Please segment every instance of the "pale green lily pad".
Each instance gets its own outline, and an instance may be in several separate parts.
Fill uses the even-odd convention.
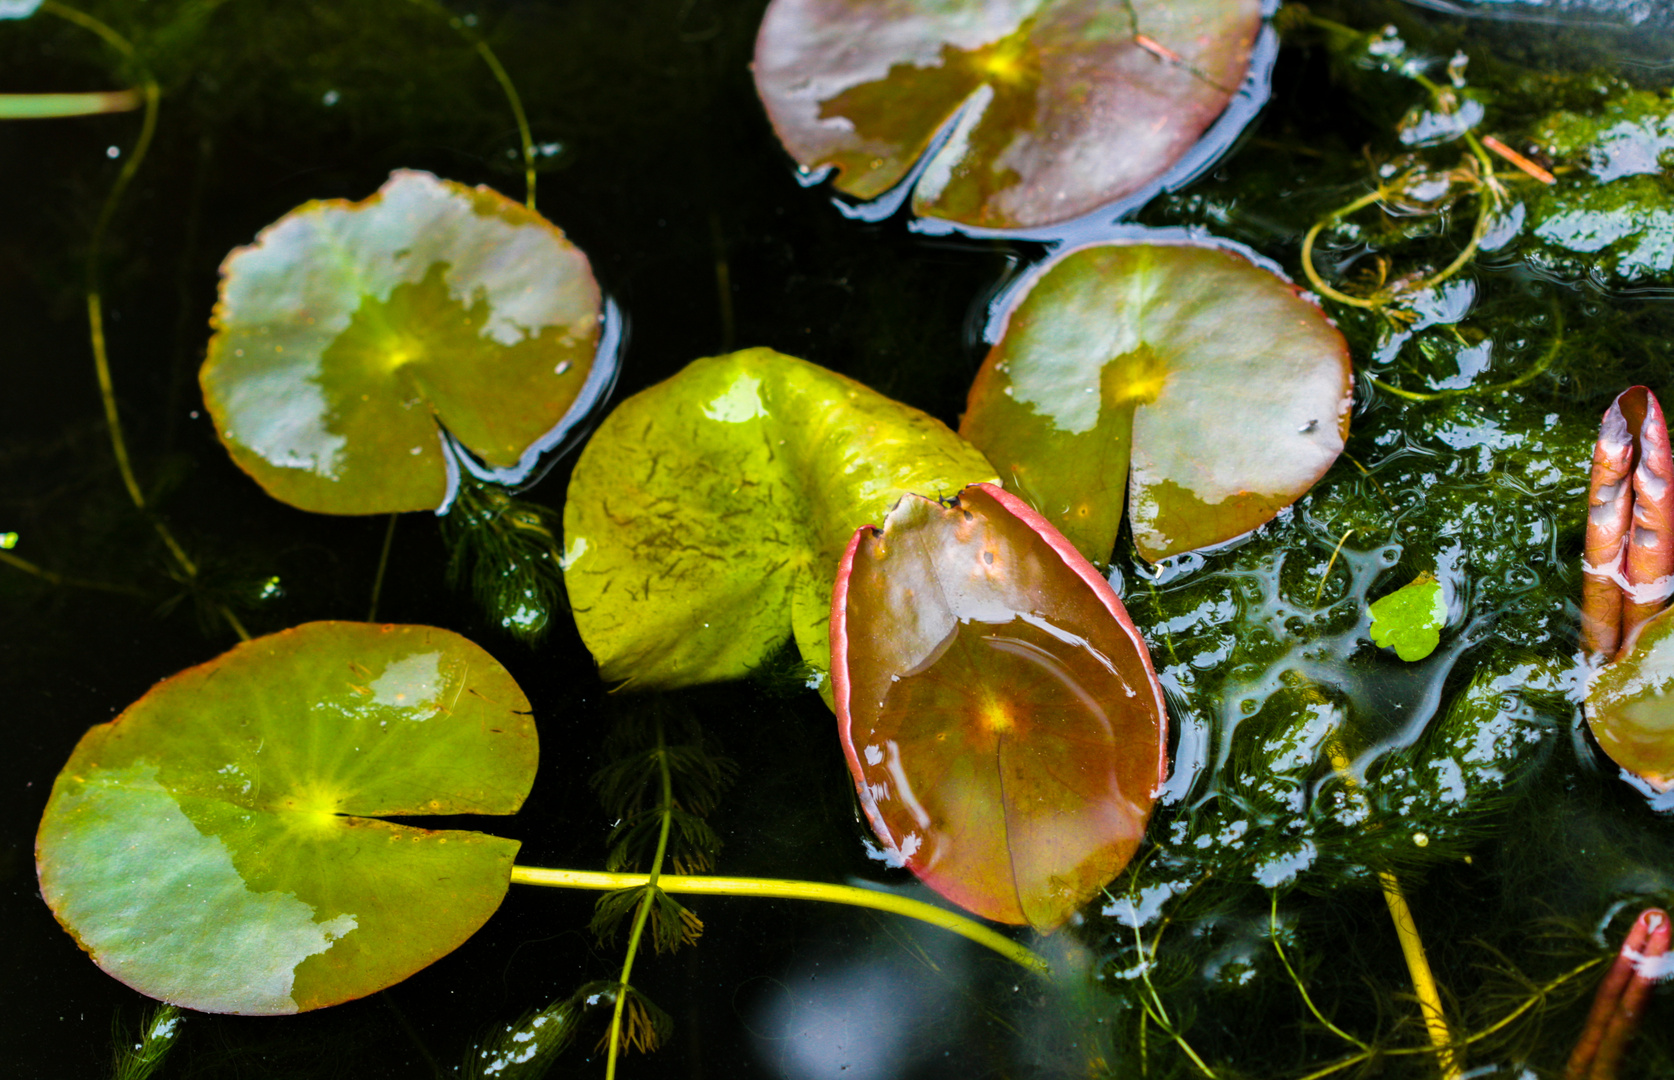
[[[1447,607],[1440,581],[1431,573],[1422,573],[1410,583],[1370,604],[1368,610],[1371,617],[1370,638],[1378,647],[1393,648],[1400,659],[1411,662],[1423,659],[1431,654],[1439,644],[1441,631],[1447,624]]]
[[[36,854],[42,894],[60,921],[104,970],[143,993],[195,1010],[249,1014],[294,1013],[360,997],[400,981],[459,946],[491,916],[505,895],[518,843],[474,832],[424,830],[377,820],[382,815],[509,814],[519,809],[533,782],[539,750],[527,700],[505,669],[481,649],[453,632],[429,627],[319,622],[257,639],[160,683],[116,719],[85,734],[55,784],[38,832]]]
[[[838,561],[856,527],[881,518],[907,492],[943,497],[994,474],[982,455],[935,419],[835,373],[772,350],[759,348],[695,361],[674,377],[622,402],[596,430],[576,464],[565,503],[565,580],[578,628],[606,679],[646,687],[678,686],[741,677],[758,666],[793,633],[822,690],[829,667],[829,614]]]
[[[974,381],[960,431],[994,462],[1009,489],[1025,497],[1095,564],[1108,561],[1122,520],[1125,493],[1135,546],[1150,561],[1236,537],[1264,523],[1310,488],[1336,460],[1347,436],[1351,403],[1351,369],[1346,341],[1318,307],[1278,274],[1221,245],[1135,242],[1083,246],[1047,264],[1009,311],[1005,328]]]
[[[274,497],[305,510],[351,515],[440,508],[449,499],[457,445],[481,461],[484,476],[513,481],[532,469],[540,453],[558,443],[608,386],[609,379],[593,365],[601,328],[601,296],[584,255],[540,215],[484,187],[470,188],[420,172],[397,171],[376,195],[356,204],[341,200],[307,203],[227,257],[208,355],[199,377],[217,433],[237,463]]]
[[[1588,683],[1585,704],[1585,719],[1601,747],[1610,758],[1658,791],[1674,790],[1674,609],[1668,609],[1645,623],[1628,654],[1596,671]]]

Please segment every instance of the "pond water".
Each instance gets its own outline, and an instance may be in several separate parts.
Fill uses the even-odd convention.
[[[1377,873],[1397,874],[1445,1001],[1472,1076],[1555,1076],[1581,1029],[1598,971],[1565,974],[1613,951],[1641,907],[1674,902],[1674,812],[1622,780],[1580,723],[1573,658],[1588,463],[1600,413],[1629,384],[1674,392],[1672,31],[1655,10],[1632,30],[1633,5],[1554,4],[1554,21],[1468,20],[1398,2],[1344,2],[1285,9],[1270,102],[1213,170],[1137,212],[1147,227],[1197,226],[1246,245],[1303,281],[1302,241],[1314,223],[1415,166],[1396,215],[1366,209],[1321,231],[1314,261],[1345,295],[1440,272],[1469,239],[1477,210],[1463,150],[1411,69],[1484,104],[1483,129],[1513,146],[1571,146],[1553,191],[1496,159],[1510,194],[1467,267],[1402,301],[1402,317],[1328,303],[1349,340],[1358,378],[1348,453],[1310,494],[1247,539],[1147,566],[1121,537],[1110,576],[1148,642],[1171,704],[1174,770],[1139,863],[1054,937],[1028,940],[1066,974],[1044,981],[959,938],[869,911],[785,901],[696,898],[703,939],[672,955],[641,955],[633,982],[675,1022],[664,1048],[623,1062],[626,1077],[1305,1076],[1352,1057],[1394,1076],[1438,1075]],[[517,128],[482,58],[431,9],[402,0],[339,5],[156,0],[87,7],[134,41],[163,86],[155,143],[109,225],[101,263],[106,338],[128,446],[149,501],[201,566],[195,599],[122,487],[89,352],[84,285],[89,238],[139,130],[139,113],[0,124],[0,532],[57,583],[0,565],[1,790],[0,923],[7,931],[0,1056],[12,1076],[103,1076],[118,1025],[135,1030],[148,1002],[92,965],[37,896],[32,838],[54,778],[78,739],[166,677],[234,643],[214,604],[233,603],[253,633],[367,614],[388,518],[311,516],[270,499],[235,467],[212,433],[196,384],[221,258],[306,200],[367,197],[398,167],[524,194]],[[537,149],[539,208],[584,250],[627,323],[616,401],[707,355],[762,344],[832,368],[955,424],[982,356],[990,301],[1048,249],[1043,241],[924,235],[899,215],[874,224],[837,212],[828,190],[799,184],[758,103],[747,68],[762,2],[567,0],[485,5],[474,17],[527,106]],[[793,653],[750,680],[642,699],[608,693],[566,615],[535,648],[509,636],[447,577],[448,546],[431,515],[410,513],[396,523],[377,618],[456,629],[500,658],[532,699],[544,753],[532,796],[519,814],[483,827],[522,842],[522,865],[602,869],[612,820],[590,786],[613,726],[651,709],[703,732],[739,769],[712,813],[722,874],[870,883],[933,900],[869,841],[828,708],[797,681]],[[620,970],[622,946],[587,931],[595,894],[516,886],[486,927],[453,954],[380,995],[295,1018],[187,1016],[163,1077],[454,1077],[482,1037]],[[0,93],[110,89],[132,76],[88,30],[49,12],[0,25]],[[1433,655],[1409,664],[1369,644],[1366,604],[1427,571],[1442,580],[1449,622]],[[1659,989],[1624,1075],[1674,1076],[1674,994]],[[558,1063],[562,1075],[603,1075],[594,1024]],[[573,454],[522,497],[560,508]]]

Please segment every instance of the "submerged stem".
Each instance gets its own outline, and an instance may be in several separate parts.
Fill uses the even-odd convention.
[[[1052,968],[1042,956],[970,918],[924,902],[884,892],[843,885],[784,879],[742,878],[662,874],[657,880],[658,887],[671,894],[706,894],[820,901],[885,911],[931,924],[965,937],[1040,975],[1050,974]],[[511,883],[604,891],[639,887],[650,883],[650,876],[643,873],[615,873],[513,866]]]
[[[536,209],[536,177],[534,149],[531,129],[519,95],[507,72],[491,48],[468,23],[434,0],[409,0],[414,4],[447,21],[450,27],[472,46],[488,68],[504,94],[511,109],[518,129],[524,166],[526,190],[525,205],[532,211]]]
[[[399,513],[390,513],[372,586],[366,622],[376,622],[376,615],[382,587],[392,546]]]
[[[1443,1080],[1458,1080],[1462,1075],[1461,1066],[1446,1019],[1440,992],[1409,906],[1394,874],[1387,871],[1378,871],[1378,879],[1398,937],[1424,1022]],[[1333,736],[1326,745],[1333,769],[1356,797],[1364,798],[1353,776],[1351,765],[1338,739]]]
[[[147,154],[156,129],[161,88],[130,42],[101,20],[53,0],[45,0],[40,9],[79,26],[100,37],[136,67],[145,109],[140,133],[101,209],[90,240],[85,271],[85,288],[91,346],[103,408],[119,472],[134,507],[146,515],[187,581],[195,583],[199,569],[162,520],[151,513],[134,471],[125,442],[110,368],[103,324],[102,298],[99,271],[103,240],[120,201]],[[219,613],[242,640],[248,641],[250,636],[234,613],[225,604],[219,604]]]
[[[622,1040],[622,1019],[631,990],[629,981],[636,954],[656,897],[662,864],[666,854],[673,820],[674,801],[671,772],[668,761],[662,724],[659,719],[656,724],[656,754],[660,774],[662,793],[660,812],[661,820],[658,842],[630,934],[617,988],[608,1036],[606,1080],[614,1080]]]

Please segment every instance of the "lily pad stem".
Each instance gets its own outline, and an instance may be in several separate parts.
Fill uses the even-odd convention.
[[[1313,225],[1305,235],[1301,251],[1301,260],[1304,273],[1316,292],[1338,303],[1373,310],[1388,306],[1397,297],[1396,293],[1381,290],[1370,297],[1355,297],[1333,288],[1321,278],[1313,262],[1313,246],[1322,229],[1338,220],[1385,199],[1389,193],[1387,186],[1380,185],[1377,189],[1328,214]],[[1452,278],[1475,257],[1486,234],[1495,209],[1500,205],[1502,190],[1492,171],[1491,160],[1486,167],[1479,165],[1478,212],[1468,243],[1450,264],[1431,276],[1400,288],[1400,294],[1414,294],[1434,288]],[[1487,161],[1486,152],[1474,136],[1467,133],[1475,157]]]
[[[1443,1080],[1459,1080],[1463,1076],[1446,1019],[1440,993],[1409,906],[1397,878],[1389,871],[1378,871],[1378,878],[1414,988],[1427,1033]],[[1332,736],[1327,745],[1330,764],[1354,797],[1363,799],[1340,740]]]
[[[526,193],[525,204],[532,211],[536,209],[536,181],[535,158],[531,129],[519,95],[508,74],[489,45],[475,31],[470,24],[434,0],[409,0],[414,4],[445,20],[477,53],[489,69],[504,94],[513,113],[519,133],[525,174]]]
[[[1432,392],[1423,392],[1406,390],[1384,382],[1373,376],[1367,375],[1368,382],[1380,390],[1408,400],[1427,402],[1471,395],[1498,393],[1511,390],[1527,384],[1548,370],[1560,351],[1564,342],[1562,310],[1554,304],[1554,335],[1547,348],[1533,366],[1518,376],[1506,382],[1480,388],[1470,387],[1454,387]]]
[[[1039,954],[966,916],[917,900],[880,891],[844,885],[786,879],[744,878],[663,874],[656,878],[657,887],[671,894],[701,894],[819,901],[879,910],[925,922],[960,935],[995,952],[1037,975],[1050,974],[1050,964]],[[639,887],[651,883],[650,875],[642,873],[615,873],[518,866],[512,868],[511,881],[515,884],[608,891]]]
[[[1371,1047],[1363,1041],[1339,1028],[1320,1011],[1309,994],[1304,983],[1288,958],[1280,939],[1277,914],[1278,890],[1271,890],[1270,898],[1269,938],[1283,966],[1299,993],[1309,1011],[1322,1026],[1343,1040],[1363,1051],[1370,1051]]]
[[[160,85],[129,42],[101,20],[52,0],[45,0],[40,9],[96,34],[133,64],[138,75],[144,108],[141,131],[99,213],[89,245],[85,274],[85,286],[91,344],[104,412],[119,472],[133,505],[146,515],[188,582],[196,582],[198,568],[163,521],[150,512],[134,471],[125,444],[104,335],[99,263],[103,240],[119,202],[147,154],[155,132],[160,100]],[[222,603],[218,611],[242,641],[251,637],[231,610]]]
[[[366,622],[377,622],[376,615],[382,586],[390,555],[399,513],[390,513],[372,586],[367,618]]]

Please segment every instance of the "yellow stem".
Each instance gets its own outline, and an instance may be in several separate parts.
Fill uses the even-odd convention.
[[[1438,1065],[1444,1080],[1459,1080],[1462,1072],[1446,1020],[1439,988],[1428,962],[1422,940],[1397,878],[1391,872],[1379,871],[1378,878],[1391,916]],[[1352,768],[1339,740],[1334,737],[1328,741],[1328,752],[1333,768],[1355,796],[1364,799],[1352,774]]]
[[[925,922],[960,935],[986,947],[1036,974],[1051,974],[1048,962],[1030,949],[965,916],[923,902],[885,892],[834,884],[782,879],[742,878],[661,874],[657,880],[658,887],[671,894],[702,894],[820,901],[879,910]],[[513,866],[510,880],[515,884],[611,891],[649,884],[650,876],[642,873],[614,873]]]
[[[1397,933],[1429,1037],[1436,1054],[1442,1076],[1448,1080],[1456,1080],[1463,1074],[1451,1046],[1452,1037],[1448,1027],[1438,986],[1428,963],[1427,956],[1411,912],[1396,878],[1391,872],[1381,871],[1377,875]]]
[[[1323,593],[1323,588],[1346,540],[1356,531],[1350,527],[1343,535],[1338,542],[1323,573],[1316,590],[1316,595],[1313,602],[1316,607]]]

